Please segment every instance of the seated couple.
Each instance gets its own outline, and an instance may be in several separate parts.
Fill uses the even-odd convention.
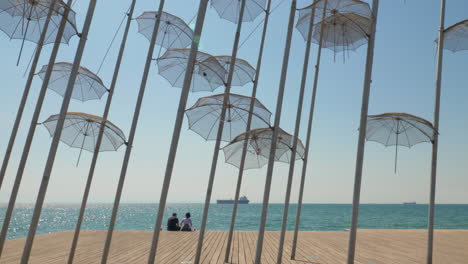
[[[167,222],[167,230],[170,231],[192,231],[192,225],[191,214],[186,212],[185,217],[179,224],[179,220],[177,216],[177,213],[173,213],[171,217],[170,216]]]

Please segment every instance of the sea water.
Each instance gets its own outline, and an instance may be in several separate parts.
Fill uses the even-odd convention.
[[[428,205],[378,204],[365,204],[360,207],[359,227],[370,229],[423,229],[427,228]],[[348,204],[304,204],[300,224],[300,230],[340,231],[349,228],[350,224],[352,206]],[[75,229],[79,211],[79,205],[49,204],[43,208],[37,233],[41,234]],[[158,204],[122,204],[119,209],[115,230],[153,230]],[[435,227],[439,229],[468,229],[468,205],[437,205]],[[112,204],[90,204],[87,209],[82,227],[83,230],[107,230],[112,211]],[[33,209],[32,205],[18,205],[14,212],[8,234],[8,239],[12,239],[26,236],[28,231]],[[261,204],[239,205],[236,223],[236,230],[258,230],[262,206]],[[207,230],[228,230],[233,206],[228,204],[221,205],[215,204],[210,204]],[[175,211],[181,220],[187,211],[191,213],[194,227],[199,228],[204,204],[168,204],[165,213],[164,219],[168,218]],[[270,204],[265,229],[273,231],[281,229],[282,218],[284,206],[280,204]],[[290,206],[287,230],[294,230],[297,205],[293,204]],[[6,208],[3,204],[0,208],[0,220],[2,224]],[[165,219],[162,226],[165,230]]]

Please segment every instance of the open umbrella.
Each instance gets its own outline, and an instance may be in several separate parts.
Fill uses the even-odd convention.
[[[260,168],[267,164],[271,148],[271,144],[273,133],[273,128],[260,128],[258,129],[253,129],[243,133],[234,138],[230,143],[223,148],[226,162],[239,168],[242,157],[242,153],[245,139],[248,139],[247,148],[247,154],[245,161],[244,169]],[[290,156],[291,156],[294,137],[280,128],[276,146],[275,161],[288,163],[291,161]],[[296,159],[300,159],[304,157],[304,146],[299,139],[296,151]]]
[[[115,151],[126,142],[125,136],[122,130],[109,121],[104,120],[100,117],[84,113],[76,112],[67,112],[60,140],[72,148],[80,148],[78,163],[83,149],[94,153],[96,145],[96,138],[103,123],[106,123],[103,132],[103,136],[99,151]],[[47,129],[52,137],[54,135],[59,115],[52,115],[42,123]]]
[[[62,43],[68,43],[71,37],[78,33],[75,20],[75,12],[61,0],[0,0],[0,29],[12,39],[20,39],[23,41],[21,46],[20,55],[26,39],[37,44],[45,25],[47,18],[47,14],[50,7],[53,6],[53,13],[50,18],[51,22],[47,28],[47,35],[43,42],[44,45],[55,42],[59,26],[65,10],[68,10],[67,22],[61,40]]]
[[[95,74],[88,69],[82,66],[80,66],[73,90],[72,98],[82,101],[95,100],[99,99],[109,90],[104,85],[101,79]],[[73,64],[66,62],[59,62],[54,64],[51,77],[48,88],[54,91],[60,95],[64,96],[69,78],[72,70]],[[47,65],[44,65],[38,74],[43,80],[47,69]]]
[[[241,5],[241,1],[237,0],[212,0],[211,3],[212,7],[214,7],[216,11],[221,18],[225,19],[234,23],[238,23],[239,17],[239,12]],[[255,20],[256,17],[265,11],[266,0],[246,0],[245,5],[245,9],[243,17],[241,22],[247,22]]]
[[[387,147],[391,146],[395,146],[396,151],[395,154],[395,172],[396,174],[398,151],[398,146],[405,146],[409,148],[419,143],[428,142],[432,143],[434,139],[435,131],[432,123],[422,118],[406,113],[386,113],[378,115],[369,115],[367,123],[366,136],[366,141],[374,141],[382,144]]]
[[[252,98],[236,94],[229,94],[228,103],[226,109],[226,115],[224,123],[223,134],[221,140],[225,141],[229,141],[246,130],[248,115],[252,112],[252,120],[251,125],[252,129],[269,127],[270,122],[271,112],[259,101],[255,99],[253,111],[249,111]],[[186,110],[186,114],[188,118],[189,128],[207,140],[216,140],[224,100],[224,94],[209,96],[200,98],[192,107]]]
[[[204,91],[212,91],[225,84],[224,77],[226,75],[226,71],[216,58],[209,54],[198,51],[197,54],[191,82],[191,92]],[[172,86],[181,88],[183,87],[184,77],[190,52],[190,49],[168,49],[162,56],[157,59],[158,69],[159,74],[171,83]]]
[[[256,70],[245,60],[238,58],[236,58],[232,82],[231,83],[232,86],[243,86],[248,83],[254,81]],[[223,55],[214,56],[218,61],[225,69],[227,74],[229,70],[231,63],[231,56]],[[226,84],[228,77],[226,73],[225,80]]]
[[[296,27],[306,41],[309,28],[310,20],[312,15],[310,10],[315,7],[317,10],[315,13],[315,21],[317,21],[312,37],[312,41],[320,45],[324,48],[330,49],[337,53],[347,51],[354,50],[367,43],[368,37],[370,33],[371,20],[366,10],[370,11],[368,3],[359,3],[359,8],[347,8],[350,6],[341,7],[345,1],[332,0],[328,0],[325,7],[318,4],[325,0],[321,0],[315,4],[299,10],[300,16]],[[329,9],[327,6],[334,3],[337,9]],[[361,12],[352,12],[355,9]],[[322,7],[320,12],[318,6]],[[356,5],[351,5],[351,7],[356,7]]]
[[[157,44],[166,49],[177,48],[184,48],[188,47],[191,43],[193,38],[193,31],[182,19],[178,17],[165,12],[162,12],[160,20],[159,30],[160,34],[156,40]],[[142,14],[136,18],[138,23],[139,31],[142,34],[150,41],[158,13],[153,11],[147,11]]]

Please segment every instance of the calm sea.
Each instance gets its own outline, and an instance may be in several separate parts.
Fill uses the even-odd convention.
[[[424,229],[427,225],[427,205],[396,205],[367,204],[361,205],[360,216],[360,228],[403,229]],[[321,230],[325,231],[349,229],[351,213],[351,205],[331,204],[305,204],[302,209],[301,230]],[[157,204],[122,204],[119,211],[116,230],[152,230],[154,226]],[[42,213],[38,233],[48,233],[74,229],[76,224],[79,210],[79,205],[54,205],[48,204]],[[436,229],[468,229],[468,205],[436,205]],[[111,204],[91,204],[87,210],[82,228],[88,230],[107,230],[108,223],[111,215]],[[258,230],[259,220],[261,212],[261,204],[239,205],[236,230]],[[17,238],[26,236],[32,215],[32,206],[20,205],[15,211],[8,235],[9,239]],[[207,228],[210,230],[228,230],[233,205],[223,205],[211,204]],[[180,217],[187,212],[191,213],[194,225],[198,228],[201,218],[203,204],[168,204],[165,219],[173,212],[177,212]],[[283,211],[283,206],[279,204],[271,204],[269,210],[268,220],[266,226],[268,230],[280,230]],[[290,205],[288,229],[293,230],[297,205]],[[0,209],[1,223],[5,212],[4,204]]]

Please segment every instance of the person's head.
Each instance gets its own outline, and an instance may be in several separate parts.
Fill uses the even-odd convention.
[[[188,212],[185,214],[186,218],[190,218],[191,216],[192,215]]]
[[[173,217],[177,217],[177,213],[173,213],[172,215]]]

